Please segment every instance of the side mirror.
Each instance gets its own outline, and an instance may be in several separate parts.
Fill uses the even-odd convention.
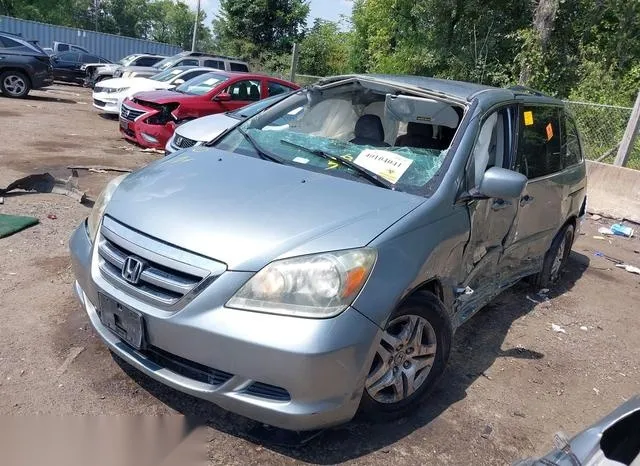
[[[215,101],[224,102],[232,100],[232,96],[228,93],[224,92],[222,92],[215,96],[213,100]]]
[[[185,80],[180,78],[180,79],[175,80],[173,83],[174,86],[177,86],[182,84],[186,81]]]
[[[491,167],[485,172],[478,188],[478,192],[485,197],[503,199],[512,199],[519,198],[522,194],[525,188],[527,181],[527,177],[520,173],[507,169],[496,167]]]

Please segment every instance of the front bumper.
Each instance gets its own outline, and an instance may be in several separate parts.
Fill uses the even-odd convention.
[[[93,92],[93,106],[97,109],[104,113],[115,114],[120,114],[120,106],[122,102],[122,98],[117,98],[114,94],[104,93],[97,93]]]
[[[139,120],[132,122],[127,122],[127,128],[120,127],[121,134],[126,139],[136,143],[143,147],[163,150],[171,137],[176,127],[173,121],[164,125],[152,125]]]
[[[225,272],[184,307],[174,312],[153,308],[116,288],[102,277],[93,260],[94,251],[83,223],[74,233],[69,243],[76,279],[75,290],[95,329],[110,349],[143,373],[175,389],[212,402],[228,410],[266,424],[297,431],[318,429],[347,422],[353,417],[358,408],[365,380],[380,333],[379,328],[351,307],[333,319],[306,319],[249,312],[225,308],[224,303],[253,274],[249,272]],[[211,384],[191,378],[160,364],[123,342],[100,322],[95,306],[99,292],[143,313],[148,342],[155,347],[184,361],[226,372],[231,377],[220,384]],[[285,389],[289,396],[288,400],[275,400],[247,391],[255,382]]]

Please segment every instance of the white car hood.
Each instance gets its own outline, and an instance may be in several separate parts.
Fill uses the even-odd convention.
[[[228,116],[224,113],[220,113],[199,118],[180,125],[176,130],[177,135],[196,141],[206,142],[210,141],[216,137],[221,133],[230,127],[240,123],[242,120]]]
[[[128,87],[129,88],[135,88],[136,91],[167,89],[171,88],[173,85],[169,83],[157,81],[142,77],[133,77],[129,78],[115,78],[101,81],[98,85],[99,87],[116,89]]]

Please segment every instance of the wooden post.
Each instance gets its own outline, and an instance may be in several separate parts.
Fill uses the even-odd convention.
[[[631,116],[629,120],[615,160],[613,165],[620,166],[626,166],[628,160],[633,150],[636,138],[640,129],[640,90],[639,92],[633,108]]]
[[[292,55],[291,65],[290,76],[290,82],[294,82],[295,80],[296,73],[297,69],[298,55],[298,44],[294,42],[293,46]]]

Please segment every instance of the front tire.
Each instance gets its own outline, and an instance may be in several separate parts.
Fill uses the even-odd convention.
[[[557,234],[553,241],[551,246],[545,255],[542,270],[534,276],[534,285],[539,289],[548,288],[557,283],[567,264],[573,241],[574,233],[574,229],[573,225],[567,225]]]
[[[391,316],[376,350],[373,362],[367,377],[360,407],[360,414],[367,419],[375,421],[387,421],[403,417],[414,411],[419,404],[427,397],[444,371],[449,357],[453,331],[447,314],[443,304],[432,292],[422,292],[407,299]]]
[[[31,85],[29,79],[24,73],[17,71],[7,71],[0,74],[0,91],[8,97],[15,98],[22,98],[26,97],[31,89]]]

